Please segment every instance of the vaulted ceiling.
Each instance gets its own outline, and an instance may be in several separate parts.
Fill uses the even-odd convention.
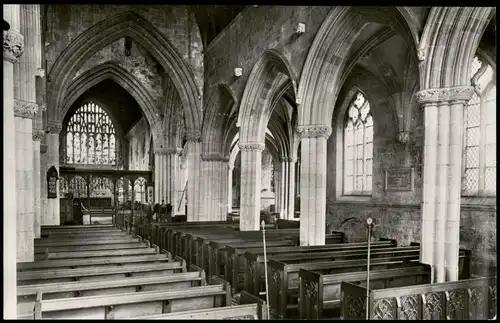
[[[205,48],[246,6],[244,5],[191,5],[190,8],[194,14],[199,27],[204,47]]]

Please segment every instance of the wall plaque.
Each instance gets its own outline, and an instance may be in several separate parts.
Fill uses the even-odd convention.
[[[49,199],[53,199],[57,198],[57,181],[59,178],[57,169],[53,166],[52,166],[48,169],[47,174],[47,178],[48,186],[47,184],[48,193],[48,197]]]
[[[392,169],[385,169],[385,191],[413,191],[414,187],[414,168],[397,168]]]
[[[154,203],[154,187],[152,186],[147,186],[147,203],[152,204]]]

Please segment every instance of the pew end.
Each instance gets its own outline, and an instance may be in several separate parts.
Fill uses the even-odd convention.
[[[162,254],[166,254],[167,256],[168,261],[171,262],[172,260],[172,254],[168,251],[164,249],[161,249],[160,253]]]
[[[186,272],[187,270],[187,264],[185,260],[181,257],[180,256],[176,256],[175,255],[174,260],[177,261],[181,262],[181,265],[183,269],[182,268],[182,272]]]
[[[213,285],[222,284],[224,287],[224,289],[226,292],[225,306],[230,306],[232,302],[232,291],[231,286],[229,282],[219,277],[214,275],[215,276],[212,276],[210,280],[210,284]]]
[[[42,292],[37,292],[36,297],[36,299],[33,312],[33,318],[36,319],[41,319],[42,317],[42,310],[41,305],[43,294]]]
[[[266,301],[244,290],[242,290],[240,296],[240,304],[244,305],[247,304],[256,304],[258,305],[259,315],[259,319],[266,320],[272,319],[267,316],[267,305]]]
[[[199,272],[202,279],[201,285],[203,286],[207,285],[206,275],[205,270],[193,264],[189,264],[188,269],[189,267],[189,272]]]
[[[154,244],[152,244],[152,248],[154,248],[157,254],[158,253],[159,254],[160,253],[160,249],[158,245]]]

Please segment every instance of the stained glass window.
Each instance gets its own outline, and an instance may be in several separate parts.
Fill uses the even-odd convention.
[[[93,102],[89,102],[80,107],[71,118],[67,126],[66,139],[66,161],[70,164],[93,164],[116,165],[116,137],[114,125],[108,115],[103,109]]]
[[[480,57],[476,56],[473,61],[471,69],[471,82],[475,89],[473,96],[464,109],[464,144],[462,186],[462,195],[468,196],[481,195],[487,195],[492,196],[496,195],[496,86],[493,79],[494,73],[490,65],[482,61]]]
[[[352,101],[348,109],[344,129],[344,195],[371,195],[372,191],[372,172],[373,150],[373,119],[370,110],[370,106],[369,102],[361,92],[357,92],[354,96]]]

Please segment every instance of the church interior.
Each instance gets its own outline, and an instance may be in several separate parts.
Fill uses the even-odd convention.
[[[4,319],[262,319],[457,320],[496,319],[497,262],[496,177],[496,13],[495,7],[425,7],[353,6],[21,4],[3,4],[3,199]]]

